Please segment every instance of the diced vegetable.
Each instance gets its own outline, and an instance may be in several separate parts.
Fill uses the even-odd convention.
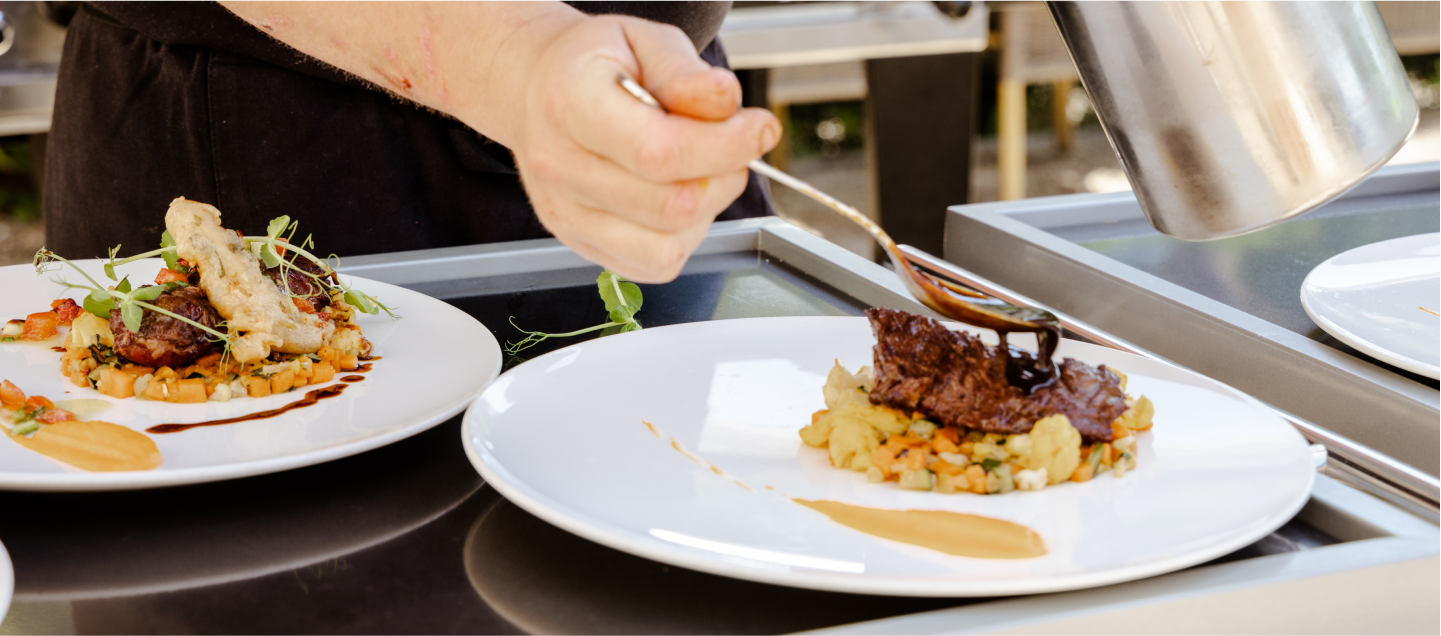
[[[287,369],[271,376],[270,383],[271,393],[282,393],[290,390],[294,387],[295,375],[295,371]]]
[[[179,271],[167,268],[162,268],[158,273],[154,281],[156,285],[163,285],[174,282],[188,282],[188,275]]]
[[[86,313],[83,308],[76,304],[73,299],[66,298],[53,301],[51,302],[52,309],[58,316],[60,325],[71,325],[74,319]]]
[[[202,403],[207,401],[208,397],[205,390],[204,380],[200,379],[186,379],[177,381],[175,392],[170,401],[181,403]]]
[[[19,340],[36,341],[48,339],[56,334],[60,323],[60,318],[55,311],[30,314],[26,317],[23,330]]]
[[[244,379],[249,397],[256,398],[271,396],[271,385],[268,379],[257,376],[246,376]]]
[[[127,373],[121,370],[110,367],[103,367],[100,371],[100,378],[96,387],[102,394],[121,399],[135,396],[134,385],[136,376]]]
[[[319,384],[332,381],[336,373],[332,365],[325,362],[313,364],[312,369],[311,384]]]
[[[0,381],[0,404],[12,408],[25,405],[27,398],[24,392],[17,386],[8,380]]]

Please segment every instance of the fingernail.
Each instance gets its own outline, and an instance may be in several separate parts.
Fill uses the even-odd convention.
[[[779,133],[774,125],[767,125],[762,128],[760,136],[760,148],[762,154],[771,150],[776,144],[779,137]]]

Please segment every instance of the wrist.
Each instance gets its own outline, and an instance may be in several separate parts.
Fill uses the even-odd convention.
[[[528,111],[527,98],[531,83],[544,75],[539,67],[544,63],[546,50],[566,31],[588,17],[564,3],[533,3],[534,12],[518,20],[511,32],[495,48],[478,76],[478,91],[471,93],[482,97],[450,113],[494,142],[513,148],[520,137]]]

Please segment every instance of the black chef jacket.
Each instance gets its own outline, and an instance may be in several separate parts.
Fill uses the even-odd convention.
[[[313,233],[320,254],[354,255],[548,237],[525,196],[510,152],[454,120],[406,102],[283,45],[212,2],[129,2],[86,5],[71,22],[64,47],[47,156],[44,190],[47,247],[70,258],[100,257],[120,243],[122,256],[158,247],[168,203],[178,195],[217,206],[228,228],[260,235],[271,218],[287,214],[301,223],[298,237]],[[623,13],[672,24],[685,30],[711,65],[727,65],[716,33],[730,3],[642,2],[575,3],[588,13]],[[753,174],[745,193],[719,217],[723,220],[768,214],[771,203],[758,177]]]

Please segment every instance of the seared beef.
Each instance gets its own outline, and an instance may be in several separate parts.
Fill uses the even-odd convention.
[[[116,352],[122,357],[142,366],[160,367],[167,366],[174,368],[190,364],[201,357],[218,350],[208,333],[191,325],[148,309],[144,310],[139,334],[132,332],[125,326],[119,308],[111,310],[109,325],[114,337]],[[208,301],[206,292],[198,286],[190,286],[163,293],[150,303],[166,310],[212,328],[222,321],[221,317]]]
[[[324,270],[318,265],[303,257],[293,256],[290,264],[294,267],[289,270],[283,270],[281,266],[263,269],[264,273],[283,291],[288,288],[291,295],[308,301],[313,309],[320,312],[332,302],[328,294],[329,286],[321,280],[314,279],[293,269],[299,269],[319,277],[324,274]]]
[[[964,332],[950,331],[934,320],[890,309],[871,309],[866,312],[877,340],[874,350],[876,385],[869,394],[871,402],[910,412],[919,412],[939,423],[989,432],[1008,434],[1029,432],[1036,420],[1058,413],[1065,414],[1084,438],[1091,441],[1112,441],[1111,423],[1127,409],[1117,375],[1067,357],[1059,364],[1057,380],[1029,393],[1008,383],[1005,372],[1005,353]]]

